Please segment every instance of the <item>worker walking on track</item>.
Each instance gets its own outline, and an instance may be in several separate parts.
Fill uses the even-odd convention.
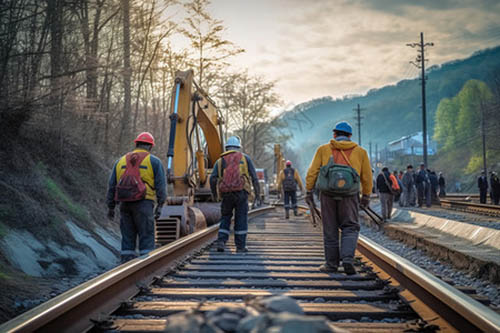
[[[487,199],[488,185],[488,181],[484,170],[483,172],[482,170],[481,175],[478,179],[478,186],[480,194],[480,203],[485,204],[486,204]]]
[[[110,177],[107,195],[108,215],[109,220],[114,220],[116,202],[120,202],[120,228],[122,237],[121,248],[121,263],[125,262],[136,257],[136,247],[137,235],[139,239],[139,255],[147,254],[155,248],[154,227],[154,218],[159,218],[161,210],[166,198],[166,188],[165,173],[160,159],[150,153],[154,143],[154,138],[149,132],[142,132],[134,141],[136,145],[134,150],[121,157],[115,164]],[[156,210],[152,210],[156,200]]]
[[[304,192],[304,189],[302,181],[298,172],[295,168],[292,167],[292,163],[289,159],[286,162],[286,168],[281,171],[279,177],[278,192],[284,191],[284,198],[285,218],[289,220],[289,211],[292,207],[295,216],[298,216],[297,199],[296,193],[298,184],[301,192]]]
[[[399,187],[399,185],[395,179],[390,173],[388,167],[383,167],[381,171],[377,177],[377,188],[379,195],[381,206],[381,211],[384,222],[391,219],[392,210],[393,206],[394,198],[396,192]]]
[[[256,197],[260,193],[258,180],[253,163],[249,156],[240,152],[241,146],[240,139],[236,136],[232,136],[228,140],[225,146],[226,150],[216,162],[212,171],[210,182],[211,191],[214,197],[222,197],[221,210],[221,218],[217,243],[217,251],[224,252],[225,243],[229,240],[231,220],[234,212],[234,240],[238,252],[248,252],[246,245],[246,239],[248,227],[247,222],[249,194],[255,193]],[[253,183],[254,192],[250,189]]]
[[[313,191],[316,185],[320,192],[321,209],[323,229],[325,262],[319,269],[323,272],[336,272],[341,259],[345,274],[351,275],[356,273],[353,263],[360,228],[359,221],[359,206],[368,207],[373,184],[371,167],[367,152],[351,140],[352,128],[348,122],[338,122],[333,130],[333,140],[326,144],[320,146],[316,151],[306,176],[307,202],[314,202]],[[342,232],[339,244],[339,228]],[[361,184],[361,203],[359,195]]]

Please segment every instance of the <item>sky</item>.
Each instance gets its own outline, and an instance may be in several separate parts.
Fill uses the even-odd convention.
[[[427,49],[426,56],[429,60],[426,67],[469,56],[475,51],[500,44],[500,0],[212,0],[209,10],[213,17],[222,20],[227,28],[223,36],[247,51],[229,60],[234,69],[248,69],[249,73],[261,76],[267,80],[276,82],[276,91],[281,97],[286,107],[324,96],[340,97],[355,94],[363,94],[372,89],[395,83],[403,79],[415,77],[420,73],[408,62],[415,59],[418,52],[405,44],[420,41],[420,32],[424,32],[424,42],[433,42],[434,46]]]

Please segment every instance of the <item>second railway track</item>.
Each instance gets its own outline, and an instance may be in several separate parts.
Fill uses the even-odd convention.
[[[31,331],[74,332],[87,330],[117,332],[162,332],[169,323],[168,315],[195,308],[205,312],[221,306],[244,307],[246,296],[286,295],[296,299],[307,315],[324,315],[337,327],[360,332],[376,332],[431,331],[439,329],[443,332],[465,331],[470,332],[481,331],[494,332],[500,329],[499,315],[431,275],[365,238],[360,237],[356,260],[357,275],[347,276],[341,270],[334,274],[320,273],[317,268],[324,261],[321,229],[312,226],[305,216],[285,221],[279,208],[271,207],[253,211],[249,225],[248,244],[250,251],[244,254],[237,253],[231,240],[225,253],[218,253],[211,245],[216,238],[217,226],[213,226],[156,250],[147,258],[134,260],[59,296],[0,327],[0,331]]]
[[[500,217],[500,206],[496,205],[484,204],[474,202],[454,200],[445,199],[441,199],[440,202],[441,207],[448,209],[456,210],[471,213],[490,216],[495,217]]]

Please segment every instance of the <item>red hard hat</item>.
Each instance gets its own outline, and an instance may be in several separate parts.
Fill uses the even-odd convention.
[[[291,166],[292,164],[293,163],[289,160],[287,160],[285,164],[287,165],[285,166]]]
[[[146,143],[151,145],[154,146],[154,138],[151,133],[147,132],[141,132],[134,141],[135,143],[140,142]]]

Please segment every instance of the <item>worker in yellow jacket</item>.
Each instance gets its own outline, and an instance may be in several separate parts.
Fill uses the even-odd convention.
[[[285,218],[289,220],[289,211],[292,207],[295,216],[298,216],[297,198],[296,193],[298,184],[302,193],[304,191],[304,187],[301,179],[297,169],[293,168],[291,160],[287,160],[285,164],[286,167],[280,173],[278,179],[278,191],[281,193],[282,188],[284,193],[284,198]]]
[[[306,176],[306,200],[314,201],[313,193],[321,168],[334,165],[351,172],[353,181],[348,184],[340,177],[339,186],[350,185],[354,189],[347,194],[332,195],[332,192],[320,191],[321,210],[324,239],[325,265],[320,266],[320,271],[332,273],[337,271],[341,259],[345,274],[351,275],[356,273],[353,263],[354,255],[360,228],[359,221],[359,206],[368,206],[373,185],[372,178],[372,172],[367,152],[357,144],[351,141],[352,131],[351,125],[346,122],[338,122],[333,130],[333,140],[326,144],[320,146],[316,151]],[[340,245],[339,242],[339,229],[342,230]],[[361,202],[359,192],[362,192]]]

